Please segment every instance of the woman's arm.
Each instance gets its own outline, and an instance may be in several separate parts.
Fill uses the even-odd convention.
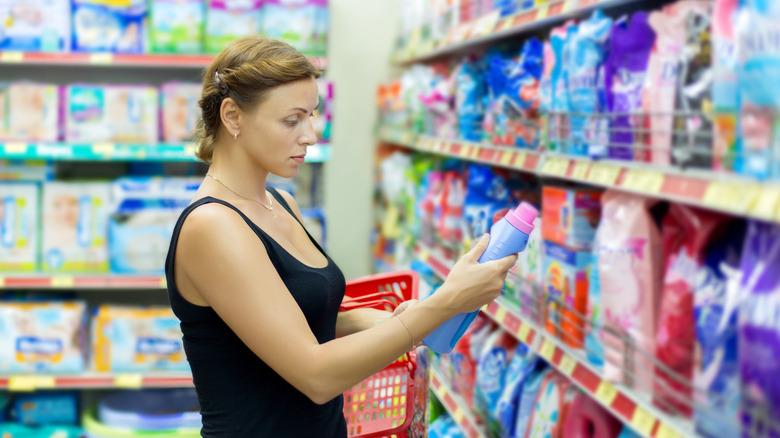
[[[484,238],[453,269],[451,277],[434,296],[369,329],[322,344],[318,343],[299,307],[274,268],[264,247],[253,232],[235,212],[219,204],[207,204],[192,212],[183,225],[176,255],[178,274],[186,276],[197,292],[256,355],[296,388],[317,403],[325,403],[352,386],[388,365],[431,331],[458,312],[474,310],[495,298],[501,289],[507,271],[514,263],[515,257],[479,264],[475,261],[486,247],[488,239]]]
[[[344,337],[371,328],[377,324],[393,316],[394,315],[390,312],[369,308],[362,308],[339,313],[337,318],[336,333],[336,337]]]

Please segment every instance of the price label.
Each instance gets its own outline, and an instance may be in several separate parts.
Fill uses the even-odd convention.
[[[4,150],[6,154],[25,154],[27,150],[27,144],[18,142],[12,142],[4,144]]]
[[[461,409],[456,406],[455,408],[454,406],[455,413],[454,411],[453,418],[457,424],[461,424],[463,423],[465,415]]]
[[[542,20],[548,17],[549,13],[549,4],[547,1],[538,7],[537,12],[536,19],[538,20]]]
[[[661,422],[655,436],[657,438],[682,438],[682,435],[677,432],[665,423]]]
[[[563,354],[561,360],[559,367],[560,370],[565,376],[570,377],[573,375],[574,370],[576,366],[576,362],[571,356],[567,354]]]
[[[517,335],[520,341],[526,343],[530,331],[530,327],[526,324],[522,324],[519,328]]]
[[[636,406],[635,410],[630,423],[633,428],[640,433],[645,436],[650,436],[656,423],[656,419],[646,410],[640,406]]]
[[[425,248],[421,248],[418,255],[421,261],[426,262],[429,260],[429,251]]]
[[[664,179],[664,175],[659,172],[649,170],[629,169],[625,176],[622,186],[627,189],[645,193],[650,193],[655,194],[660,192]]]
[[[502,151],[501,157],[499,161],[500,163],[501,164],[505,166],[509,166],[514,156],[514,152],[512,151]]]
[[[115,145],[111,143],[97,143],[92,146],[93,152],[98,155],[109,156],[113,154],[115,150]]]
[[[587,180],[592,183],[599,185],[610,186],[614,185],[619,175],[621,169],[615,165],[600,163],[594,163],[591,167]]]
[[[567,13],[573,11],[575,8],[577,0],[565,0],[564,3],[562,13]]]
[[[184,149],[184,154],[189,157],[194,157],[197,148],[194,143],[186,143]]]
[[[0,276],[0,287],[4,287],[6,284],[5,277]]]
[[[161,277],[159,280],[159,284],[160,288],[164,289],[167,288],[167,281],[165,277]]]
[[[471,36],[473,38],[484,36],[489,34],[493,32],[500,18],[500,10],[496,10],[491,13],[480,18],[472,29]]]
[[[63,276],[53,276],[51,279],[51,287],[56,288],[72,288],[75,284],[75,280],[73,276],[67,276],[61,275]]]
[[[23,375],[16,376],[11,376],[9,379],[8,387],[9,391],[27,392],[39,389],[49,389],[55,387],[55,378],[51,376]]]
[[[762,218],[771,220],[780,217],[780,187],[770,186],[762,188],[755,202],[751,207],[750,212],[751,214]]]
[[[120,374],[115,377],[114,382],[115,387],[119,388],[130,389],[137,389],[143,387],[143,376],[140,374]]]
[[[501,20],[498,24],[496,28],[496,32],[501,32],[511,28],[513,26],[514,16],[510,16]]]
[[[470,158],[474,159],[478,159],[481,151],[482,150],[481,146],[477,145],[474,145],[473,149],[472,147]]]
[[[0,53],[0,61],[7,63],[21,63],[24,59],[24,53],[19,51],[7,51]]]
[[[548,157],[545,161],[542,166],[542,172],[550,175],[557,176],[565,176],[568,168],[568,160],[564,158],[558,157]]]
[[[513,166],[512,167],[516,169],[524,169],[525,164],[527,155],[527,153],[523,151],[519,151],[521,152],[518,152]]]
[[[755,184],[736,182],[727,182],[713,181],[709,185],[702,200],[704,204],[725,210],[730,212],[741,213],[746,213],[751,205],[753,205],[760,195],[760,186]]]
[[[113,55],[110,53],[94,53],[89,55],[89,64],[97,64],[102,65],[111,64],[113,61]]]
[[[507,312],[505,308],[499,305],[495,313],[495,318],[499,323],[503,322]]]
[[[586,180],[590,166],[590,162],[582,160],[574,160],[574,167],[572,173],[572,178],[580,180]]]
[[[605,406],[610,406],[617,396],[618,391],[612,384],[606,381],[602,381],[599,385],[595,393],[596,399],[603,403]]]
[[[554,354],[555,348],[551,341],[544,339],[540,351],[540,356],[549,362],[551,362]]]

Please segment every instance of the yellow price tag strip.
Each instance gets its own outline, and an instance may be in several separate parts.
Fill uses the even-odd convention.
[[[11,142],[9,143],[5,143],[3,148],[6,154],[22,154],[26,153],[27,149],[27,144],[19,142]]]
[[[542,166],[542,172],[550,175],[557,176],[565,176],[568,168],[569,160],[561,157],[547,157],[545,161]]]
[[[11,391],[27,392],[39,389],[50,389],[55,387],[55,378],[52,376],[23,375],[9,377],[8,389]]]
[[[114,382],[114,386],[118,388],[129,389],[137,389],[143,387],[143,376],[140,374],[120,374],[115,377]]]
[[[603,403],[605,406],[610,406],[617,396],[618,392],[616,388],[610,383],[606,381],[602,381],[599,385],[595,393],[596,399]]]
[[[6,281],[5,277],[0,276],[0,287],[5,287]]]
[[[565,0],[563,8],[562,13],[567,13],[573,11],[576,5],[576,0]]]
[[[507,166],[509,165],[512,160],[513,154],[513,153],[514,152],[506,150],[508,151],[503,151],[501,157],[499,161],[502,165]]]
[[[661,422],[655,436],[657,438],[682,438],[682,435],[680,434],[665,423]]]
[[[572,178],[580,180],[586,180],[590,166],[590,162],[582,160],[575,160],[574,162],[575,164],[572,173]]]
[[[536,20],[542,20],[548,17],[549,13],[549,4],[550,3],[546,2],[544,3],[538,7],[537,11]]]
[[[110,53],[94,53],[89,55],[89,63],[92,64],[102,64],[100,65],[111,64],[113,61],[113,55]]]
[[[650,436],[652,432],[656,422],[656,418],[652,416],[649,412],[640,406],[636,406],[635,410],[630,422],[631,426],[637,431],[644,436]]]
[[[746,213],[748,209],[760,197],[760,186],[755,184],[738,182],[726,182],[714,181],[709,184],[702,201],[706,205],[711,206],[731,212],[742,213]]]
[[[648,170],[632,169],[628,169],[621,187],[639,192],[655,194],[659,193],[662,187],[664,180],[664,175],[659,172]]]
[[[458,407],[454,406],[450,408],[454,410],[453,415],[453,419],[454,419],[456,423],[461,424],[463,423],[465,415],[462,410]]]
[[[470,158],[474,159],[478,159],[482,148],[480,145],[474,145],[473,149],[472,149]]]
[[[505,308],[500,306],[496,310],[494,318],[500,323],[503,323],[505,317],[507,312]]]
[[[607,186],[611,186],[615,184],[619,175],[621,170],[619,166],[601,163],[594,163],[591,167],[587,180],[592,183]]]
[[[72,288],[75,284],[75,279],[73,276],[65,275],[59,275],[51,277],[51,287],[56,288]]]
[[[522,324],[519,329],[517,335],[518,337],[521,342],[526,343],[530,331],[530,327],[526,324]]]
[[[496,10],[491,13],[480,18],[476,23],[471,33],[470,37],[473,38],[484,36],[489,34],[493,32],[500,18],[500,10]]]
[[[570,377],[573,375],[574,370],[576,367],[576,362],[571,356],[567,354],[563,354],[561,360],[559,367],[560,370],[565,376]]]
[[[750,208],[750,214],[766,219],[773,220],[780,217],[780,187],[772,186],[761,188],[760,192],[756,200]]]
[[[19,51],[7,51],[0,53],[0,61],[7,63],[21,63],[24,59],[24,53]]]
[[[115,149],[115,145],[112,143],[94,143],[92,147],[93,152],[100,155],[108,156],[114,153]]]
[[[551,341],[544,339],[540,351],[539,355],[551,363],[555,349],[555,348]]]
[[[516,169],[524,169],[524,165],[526,160],[527,154],[525,151],[522,151],[518,152],[513,166],[512,167]]]

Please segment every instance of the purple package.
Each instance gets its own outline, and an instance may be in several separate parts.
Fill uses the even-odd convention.
[[[739,320],[739,351],[742,392],[742,405],[741,412],[743,436],[757,436],[780,437],[780,428],[777,423],[780,413],[780,347],[780,272],[777,268],[780,264],[780,226],[753,221],[749,225],[744,245],[740,269],[742,275],[741,286],[744,296],[740,309]]]
[[[655,42],[655,33],[648,23],[649,14],[645,12],[636,12],[629,18],[625,16],[616,21],[612,28],[608,55],[605,66],[605,78],[607,86],[607,107],[612,116],[610,120],[610,145],[608,153],[610,158],[630,160],[634,158],[633,144],[635,144],[634,129],[642,125],[638,117],[632,117],[628,114],[642,111],[642,90],[650,52]]]

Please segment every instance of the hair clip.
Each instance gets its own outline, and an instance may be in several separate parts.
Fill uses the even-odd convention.
[[[221,79],[218,71],[215,71],[214,75],[214,79],[217,84],[219,84],[221,81]]]

